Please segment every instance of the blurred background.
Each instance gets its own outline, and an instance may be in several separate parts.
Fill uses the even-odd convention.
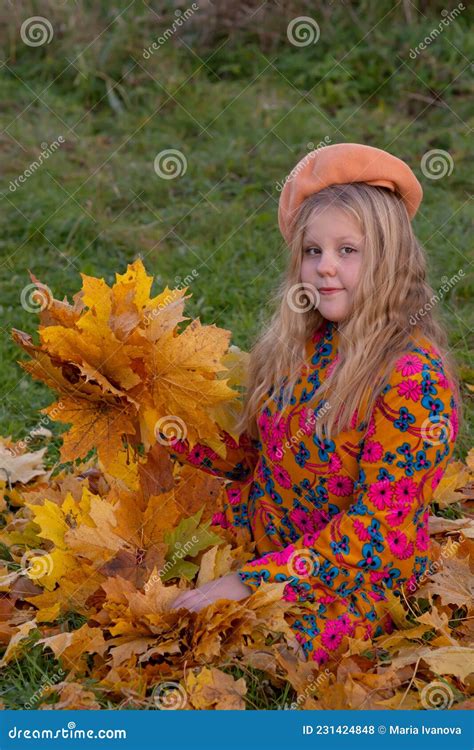
[[[189,285],[188,315],[233,331],[233,343],[247,350],[262,320],[288,254],[278,228],[277,209],[282,182],[298,160],[315,147],[346,141],[361,142],[384,149],[409,162],[424,187],[424,200],[413,225],[429,256],[429,282],[440,292],[439,311],[448,328],[451,347],[461,368],[468,420],[457,444],[457,456],[464,457],[472,443],[473,323],[472,249],[470,245],[469,179],[473,172],[469,137],[472,126],[472,37],[466,5],[432,1],[276,2],[118,2],[59,0],[4,2],[0,6],[0,149],[1,171],[0,300],[2,349],[0,434],[20,440],[38,421],[37,410],[54,400],[46,387],[33,381],[16,363],[24,358],[9,336],[12,326],[34,334],[39,319],[29,300],[30,271],[58,297],[71,299],[81,286],[80,272],[104,278],[109,284],[134,259],[141,256],[158,292],[165,286]]]

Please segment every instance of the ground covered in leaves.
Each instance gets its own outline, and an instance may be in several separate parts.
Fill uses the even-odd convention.
[[[34,378],[45,382],[57,395],[56,401],[41,411],[49,420],[65,423],[60,459],[52,466],[45,465],[45,451],[51,433],[42,423],[23,441],[1,438],[0,639],[3,649],[0,685],[3,708],[76,708],[211,709],[458,708],[472,707],[473,619],[472,578],[474,449],[464,462],[452,461],[435,494],[430,525],[433,564],[419,587],[389,600],[396,630],[371,642],[346,637],[342,657],[320,669],[295,657],[296,643],[285,616],[299,607],[281,599],[284,583],[266,584],[244,601],[219,600],[196,614],[171,606],[179,592],[226,574],[254,556],[253,545],[210,527],[212,515],[220,508],[225,480],[173,462],[161,436],[183,431],[191,446],[202,440],[224,457],[221,429],[232,434],[246,354],[230,344],[231,332],[184,317],[185,289],[167,289],[151,298],[152,279],[137,260],[109,287],[103,279],[82,275],[82,288],[71,302],[55,300],[48,286],[32,277],[32,300],[39,312],[38,343],[22,331],[12,330],[13,339],[30,357],[20,365]]]

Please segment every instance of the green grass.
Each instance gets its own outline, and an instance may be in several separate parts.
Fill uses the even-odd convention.
[[[265,22],[241,19],[230,34],[222,16],[212,25],[197,17],[146,61],[141,53],[172,23],[174,8],[160,2],[161,19],[145,3],[36,2],[2,12],[0,88],[2,133],[0,141],[2,228],[0,251],[2,366],[0,374],[0,434],[22,440],[39,421],[38,410],[53,400],[53,394],[22,371],[16,361],[24,357],[9,337],[12,326],[34,334],[38,318],[20,305],[21,292],[30,282],[29,269],[59,297],[71,296],[81,287],[80,273],[102,276],[109,282],[139,255],[155,279],[154,291],[174,285],[196,271],[186,314],[232,330],[233,342],[247,350],[262,321],[271,294],[284,267],[286,250],[277,225],[278,192],[276,185],[308,150],[307,143],[353,141],[381,147],[408,161],[423,184],[425,196],[413,226],[429,255],[429,280],[436,291],[442,279],[464,268],[465,276],[443,299],[441,312],[465,382],[474,382],[472,365],[473,287],[469,249],[468,181],[473,169],[469,157],[472,34],[464,13],[413,61],[408,53],[441,21],[442,3],[409,4],[395,3],[281,3],[277,13],[269,2]],[[316,17],[321,30],[319,43],[302,48],[289,44],[285,26],[296,15]],[[43,47],[30,47],[20,42],[20,23],[33,14],[46,16],[54,27],[54,39]],[[421,175],[420,158],[433,147],[448,150],[455,164],[452,175],[431,181]],[[187,173],[174,180],[160,179],[154,171],[154,158],[162,149],[179,149],[187,159]],[[38,156],[42,142],[50,143],[61,135],[66,141],[15,193],[8,186]],[[467,419],[455,452],[462,459],[472,444],[472,409],[465,389]],[[29,692],[48,666],[35,648],[28,657]],[[25,702],[21,671],[12,666],[11,706]],[[49,424],[55,435],[57,449],[61,427]],[[253,700],[260,701],[257,680]]]

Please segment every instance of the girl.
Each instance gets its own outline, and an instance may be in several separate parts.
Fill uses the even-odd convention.
[[[264,582],[288,581],[282,598],[301,604],[305,615],[290,617],[301,657],[323,665],[342,651],[344,636],[368,639],[393,629],[385,592],[405,586],[412,592],[429,564],[428,514],[430,501],[452,455],[458,430],[460,399],[456,364],[448,353],[447,336],[428,303],[434,293],[426,280],[426,257],[410,225],[423,196],[420,184],[406,163],[382,150],[359,144],[338,144],[311,152],[297,164],[285,183],[279,202],[279,225],[290,251],[288,270],[279,290],[279,307],[251,352],[244,409],[236,431],[241,435],[238,445],[224,432],[228,451],[225,461],[201,443],[190,451],[186,441],[175,441],[173,457],[228,480],[224,513],[215,513],[212,523],[255,541],[259,557],[241,566],[236,572],[179,595],[173,604],[195,612],[219,599],[244,599]]]

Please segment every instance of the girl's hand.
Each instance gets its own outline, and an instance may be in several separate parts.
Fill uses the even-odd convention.
[[[190,611],[197,612],[219,599],[240,600],[247,597],[252,593],[252,588],[242,583],[237,573],[232,573],[209,582],[195,589],[184,592],[177,597],[172,604],[173,609],[177,609],[183,607]]]

